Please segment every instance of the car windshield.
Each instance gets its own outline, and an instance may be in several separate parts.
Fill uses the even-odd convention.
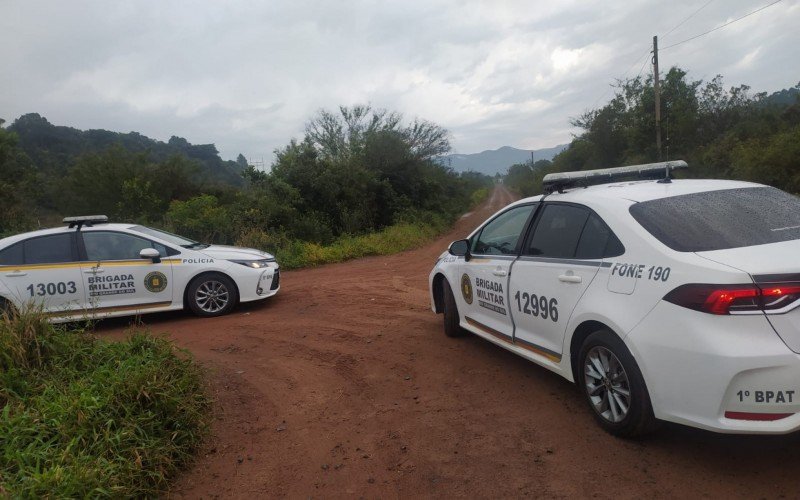
[[[130,228],[133,230],[140,233],[156,237],[164,241],[186,248],[194,249],[199,248],[205,248],[210,245],[202,243],[187,238],[164,231],[140,225]]]
[[[800,239],[800,198],[772,187],[752,187],[706,192],[670,197],[634,204],[629,209],[632,216],[651,234],[664,244],[676,251],[689,252],[710,251],[759,245]]]

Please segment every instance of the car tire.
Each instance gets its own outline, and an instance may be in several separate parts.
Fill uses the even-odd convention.
[[[442,287],[444,310],[444,332],[449,337],[457,337],[464,336],[466,332],[464,330],[460,325],[460,318],[454,294],[447,280],[443,280]]]
[[[208,273],[200,276],[191,281],[187,289],[187,304],[189,308],[195,315],[203,317],[212,317],[224,315],[231,311],[238,301],[238,291],[233,281],[228,277],[219,273]]]
[[[0,318],[4,317],[13,318],[16,313],[16,309],[11,302],[5,299],[0,298]]]
[[[654,416],[650,399],[643,377],[633,357],[621,339],[609,330],[599,330],[588,336],[582,345],[578,359],[578,384],[587,401],[594,416],[602,427],[608,432],[619,437],[631,438],[645,435],[654,431],[659,425]]]

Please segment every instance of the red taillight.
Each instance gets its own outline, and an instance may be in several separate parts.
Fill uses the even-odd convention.
[[[707,312],[720,315],[729,314],[731,309],[735,308],[739,310],[758,310],[758,300],[759,290],[755,287],[749,288],[728,288],[713,290],[706,299],[703,309]]]
[[[680,286],[670,292],[663,299],[667,301],[691,309],[712,314],[721,315],[762,311],[772,311],[781,309],[800,299],[800,285],[795,283],[789,284],[773,284],[716,285],[710,284],[688,284]]]
[[[761,288],[763,307],[766,311],[781,309],[791,304],[800,299],[800,285],[793,283],[791,284],[761,284]]]

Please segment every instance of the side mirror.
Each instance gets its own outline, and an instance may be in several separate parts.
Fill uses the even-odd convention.
[[[160,263],[161,261],[160,255],[159,251],[153,248],[145,248],[140,251],[140,257],[143,259],[150,259],[154,263]]]
[[[470,243],[468,239],[463,239],[452,242],[447,251],[452,255],[457,256],[462,256],[468,259],[469,255],[469,249]]]

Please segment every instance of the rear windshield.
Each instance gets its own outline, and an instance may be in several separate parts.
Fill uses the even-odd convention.
[[[752,187],[706,192],[677,196],[638,203],[631,206],[630,213],[644,228],[660,241],[674,250],[685,252],[708,251],[744,247],[800,239],[800,198],[771,187]]]

